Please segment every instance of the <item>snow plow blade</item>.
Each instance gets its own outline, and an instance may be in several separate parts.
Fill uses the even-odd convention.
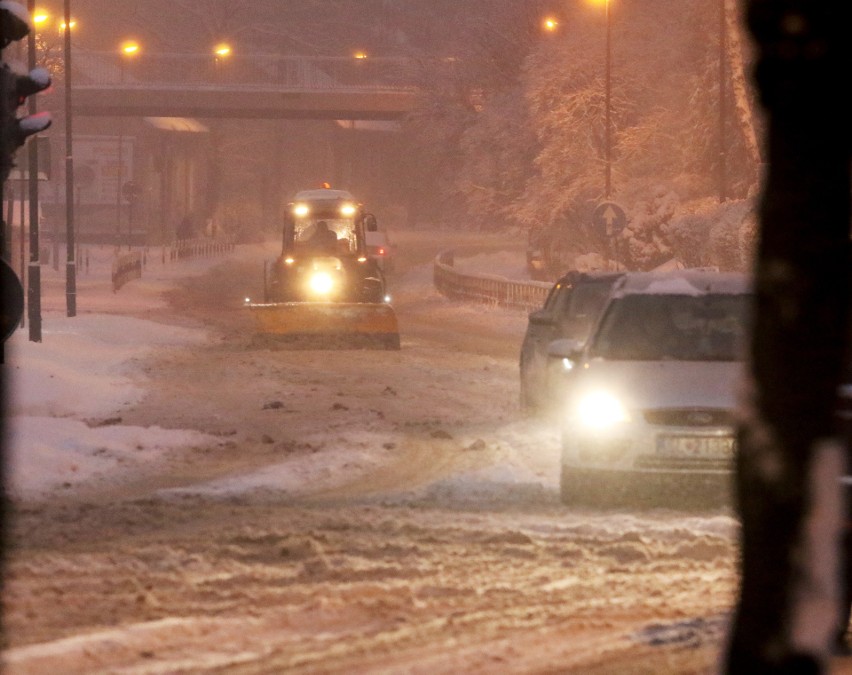
[[[287,302],[281,303],[248,304],[256,322],[256,336],[259,341],[270,344],[285,344],[296,347],[309,348],[361,348],[400,349],[400,340],[397,319],[393,309],[389,304],[353,303],[328,303]]]

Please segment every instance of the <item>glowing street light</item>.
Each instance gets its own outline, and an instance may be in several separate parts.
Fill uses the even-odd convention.
[[[37,10],[32,16],[32,20],[35,25],[36,30],[40,30],[49,20],[51,16],[45,11],[41,10]]]
[[[361,50],[357,50],[353,53],[353,57],[357,60],[365,60],[368,58],[368,54],[365,51]]]
[[[214,77],[218,82],[220,75],[220,64],[228,57],[232,55],[232,47],[227,43],[223,42],[213,46],[213,55]]]
[[[546,32],[556,32],[559,27],[559,23],[557,19],[551,16],[547,16],[542,21],[542,29]]]
[[[72,19],[71,18],[67,24],[64,20],[60,24],[60,32],[64,32],[69,25],[72,30],[76,27],[77,21]]]
[[[126,57],[130,57],[134,56],[139,53],[140,49],[139,45],[136,41],[132,40],[128,40],[123,43],[120,48],[120,52]]]

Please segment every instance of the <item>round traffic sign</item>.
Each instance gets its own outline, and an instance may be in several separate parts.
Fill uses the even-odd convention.
[[[24,308],[24,294],[23,287],[17,275],[5,260],[0,259],[0,288],[2,288],[2,307],[0,307],[0,336],[3,342],[14,332],[21,320]]]
[[[122,186],[121,192],[126,201],[131,202],[131,203],[137,201],[142,195],[142,187],[133,181],[126,181]]]
[[[623,208],[615,202],[606,201],[599,204],[595,209],[592,216],[592,221],[602,235],[609,237],[619,234],[624,229],[627,220],[625,212]]]

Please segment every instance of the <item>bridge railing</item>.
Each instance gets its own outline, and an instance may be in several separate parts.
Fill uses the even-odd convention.
[[[233,55],[220,59],[207,55],[167,53],[152,53],[140,54],[131,61],[123,58],[116,53],[75,50],[72,60],[75,72],[75,85],[124,88],[147,88],[152,86],[185,88],[196,86],[292,89],[297,90],[375,90],[409,88],[414,87],[416,62],[408,59],[379,57],[360,59],[345,57],[313,57],[266,54]]]
[[[443,295],[451,299],[458,299],[482,303],[490,305],[526,311],[533,311],[541,307],[552,285],[548,282],[530,281],[515,281],[494,275],[462,273],[454,268],[454,252],[449,250],[441,252],[435,259],[433,265],[433,282],[436,289]]]

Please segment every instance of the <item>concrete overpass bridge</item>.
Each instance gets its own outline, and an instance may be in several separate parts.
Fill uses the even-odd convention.
[[[220,57],[190,54],[141,54],[131,59],[115,53],[74,50],[72,54],[72,113],[81,116],[141,117],[183,117],[252,119],[400,120],[414,107],[417,96],[415,64],[410,60],[392,58],[302,57],[263,54]]]

